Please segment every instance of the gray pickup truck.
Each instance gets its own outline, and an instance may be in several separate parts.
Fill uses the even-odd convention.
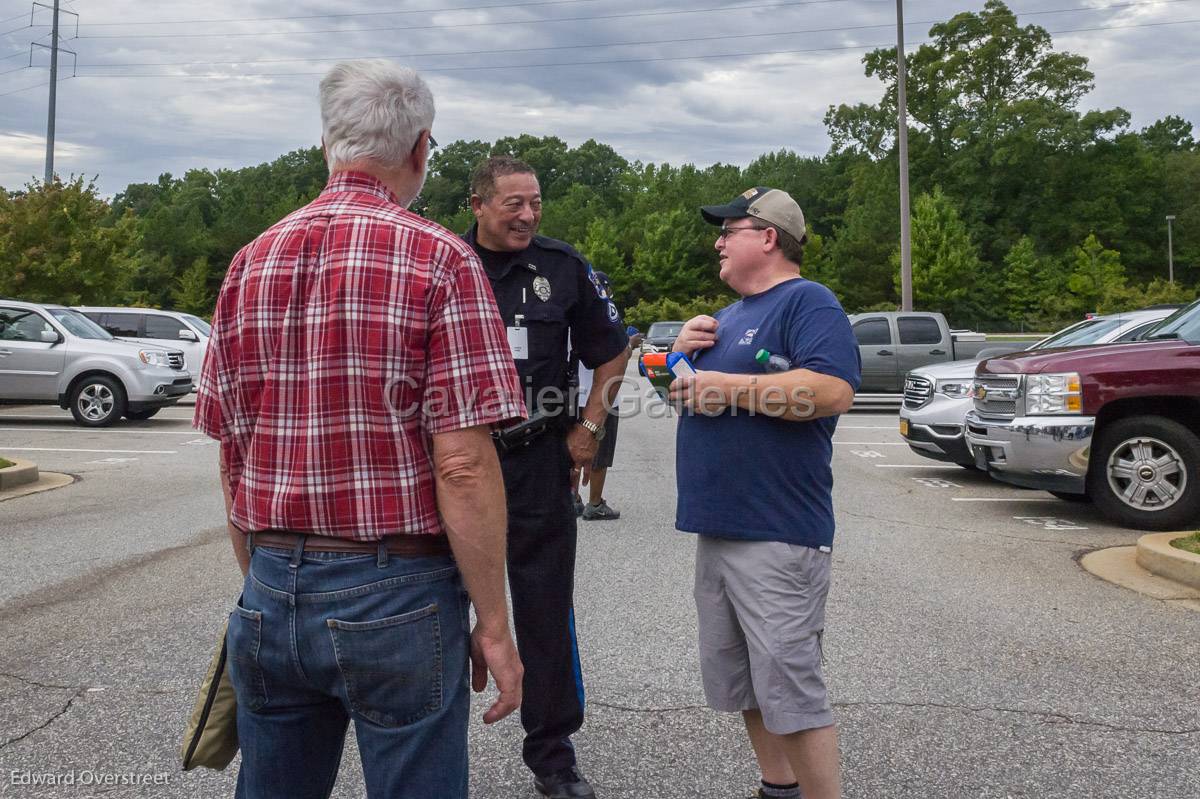
[[[859,347],[862,363],[862,383],[859,390],[860,394],[900,394],[903,390],[904,377],[909,371],[929,364],[976,358],[990,345],[983,334],[966,331],[952,331],[941,312],[864,312],[849,316]],[[1025,343],[1015,340],[1006,350],[1022,349]],[[1031,336],[1026,344],[1038,340]]]

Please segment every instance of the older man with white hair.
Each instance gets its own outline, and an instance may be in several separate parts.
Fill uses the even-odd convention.
[[[195,424],[221,444],[221,473],[233,549],[245,579],[243,595],[230,618],[227,641],[242,757],[236,795],[243,799],[328,797],[335,782],[348,723],[353,718],[369,798],[420,799],[467,796],[468,657],[475,690],[483,690],[490,670],[500,692],[483,721],[502,719],[522,703],[522,667],[509,630],[505,586],[505,494],[489,426],[522,418],[526,413],[503,326],[476,253],[456,235],[406,210],[424,182],[434,111],[433,96],[416,72],[382,61],[338,63],[321,81],[320,100],[329,182],[317,199],[271,227],[235,256],[221,290],[197,400]],[[478,621],[468,638],[468,596]]]

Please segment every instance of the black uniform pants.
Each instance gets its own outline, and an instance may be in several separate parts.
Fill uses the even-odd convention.
[[[583,686],[574,629],[573,588],[576,543],[576,523],[569,484],[570,460],[563,433],[551,430],[528,445],[508,453],[501,459],[508,506],[507,562],[517,645],[525,669],[520,717],[526,733],[523,749],[524,762],[536,775],[546,775],[575,765],[575,753],[569,738],[583,723]]]

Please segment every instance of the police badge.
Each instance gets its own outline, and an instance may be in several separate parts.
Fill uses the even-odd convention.
[[[539,275],[533,279],[532,286],[534,293],[541,301],[545,302],[549,300],[551,296],[551,288],[550,283],[546,277]]]

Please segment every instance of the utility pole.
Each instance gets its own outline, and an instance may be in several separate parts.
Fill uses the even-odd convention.
[[[911,235],[906,97],[906,64],[904,44],[903,0],[897,0],[897,75],[898,139],[900,190],[901,238],[901,275],[902,311],[913,311],[913,299],[911,249]]]
[[[54,0],[51,39],[51,55],[48,117],[46,147],[45,184],[51,184],[54,174],[54,148],[58,59],[59,27],[59,12],[60,0]]]
[[[1173,249],[1172,224],[1175,219],[1175,215],[1167,215],[1166,218],[1168,230],[1168,254],[1169,276],[1169,283],[1173,285]]]

